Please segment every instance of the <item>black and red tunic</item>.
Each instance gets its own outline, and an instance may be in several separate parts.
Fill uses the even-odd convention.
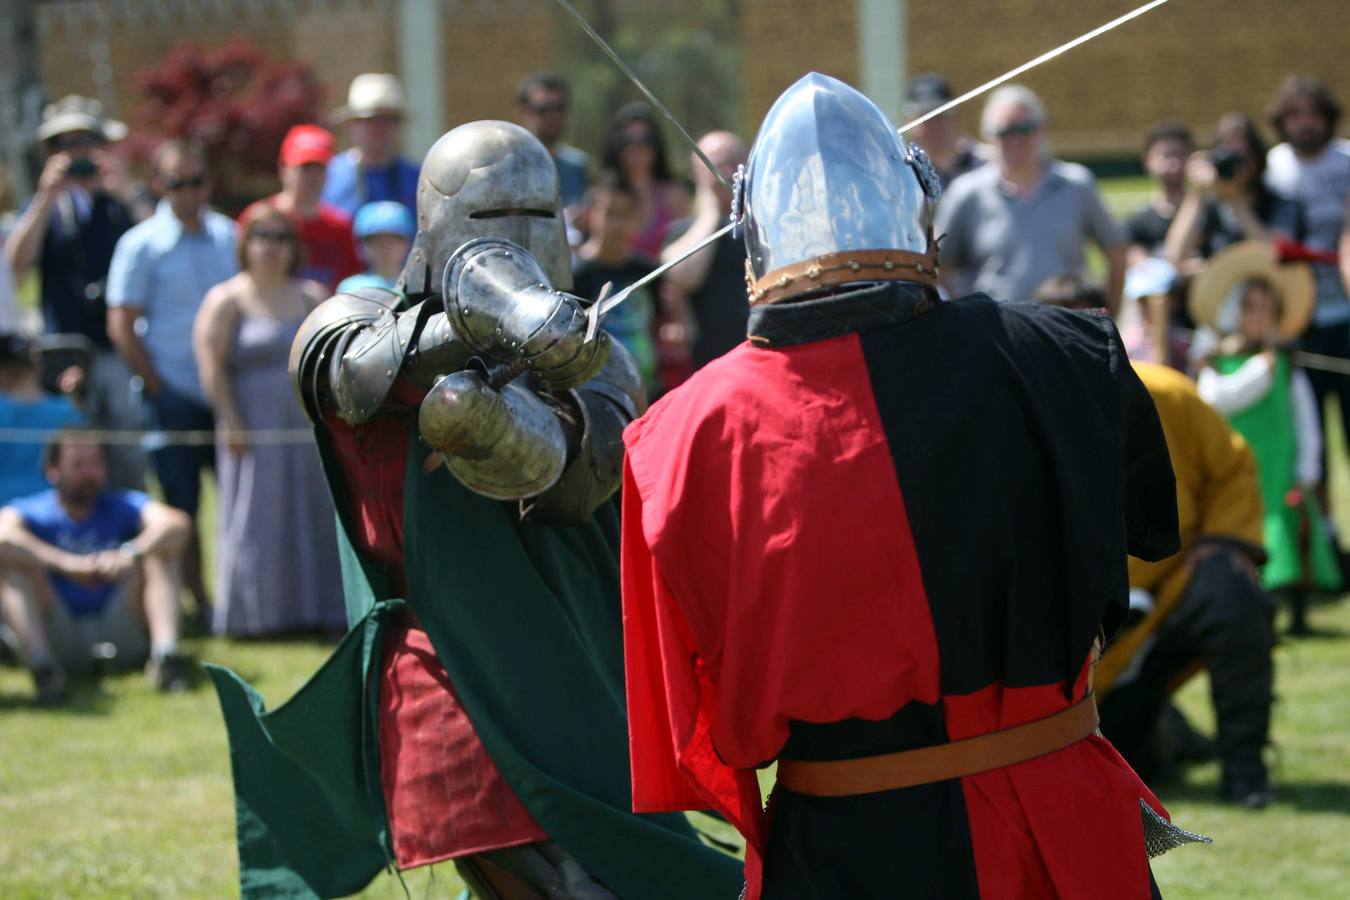
[[[1062,710],[1087,689],[1089,652],[1100,626],[1113,627],[1127,602],[1126,552],[1153,559],[1176,551],[1174,480],[1157,416],[1108,318],[971,297],[913,316],[919,288],[894,284],[753,311],[750,342],[707,366],[627,429],[622,573],[634,805],[644,811],[715,807],[746,835],[749,896],[869,897],[903,887],[920,897],[1147,897],[1151,891],[1139,802],[1163,808],[1106,740],[1093,736],[1046,756],[971,777],[860,797],[812,798],[778,790],[769,817],[762,813],[755,769],[779,757],[836,760],[947,742],[1021,724]]]

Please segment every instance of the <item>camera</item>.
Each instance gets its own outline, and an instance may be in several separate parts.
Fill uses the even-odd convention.
[[[1234,179],[1248,159],[1245,154],[1233,148],[1226,146],[1219,146],[1210,151],[1208,158],[1214,168],[1218,179],[1228,181]]]
[[[67,169],[67,174],[72,177],[85,177],[96,174],[99,169],[93,160],[86,157],[81,157],[71,161]]]

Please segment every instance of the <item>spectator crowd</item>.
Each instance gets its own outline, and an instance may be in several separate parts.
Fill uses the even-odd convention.
[[[360,74],[332,119],[345,139],[316,123],[293,127],[276,160],[280,189],[231,219],[211,207],[212,172],[201,150],[178,140],[160,146],[144,186],[130,179],[114,147],[128,131],[90,99],[70,96],[47,108],[38,136],[46,159],[35,193],[8,235],[0,268],[0,430],[0,631],[32,672],[39,700],[59,701],[69,672],[106,664],[143,665],[163,690],[186,688],[192,670],[177,649],[181,622],[234,637],[341,631],[345,624],[333,512],[313,443],[292,437],[307,424],[287,385],[287,350],[304,316],[334,291],[394,287],[416,236],[417,164],[399,154],[405,95],[392,74]],[[1218,754],[1229,800],[1258,807],[1270,797],[1262,750],[1268,738],[1275,595],[1287,601],[1290,633],[1306,632],[1309,600],[1342,589],[1344,567],[1326,490],[1322,413],[1334,399],[1350,445],[1350,143],[1336,136],[1341,106],[1320,82],[1293,76],[1276,90],[1263,122],[1240,110],[1223,115],[1201,142],[1183,122],[1157,122],[1142,138],[1142,165],[1153,185],[1145,203],[1118,222],[1086,167],[1052,156],[1050,110],[1025,86],[1001,86],[984,103],[978,140],[961,133],[953,112],[933,117],[909,134],[928,154],[946,191],[934,212],[946,299],[980,291],[998,300],[1106,310],[1156,401],[1173,456],[1186,550],[1169,565],[1131,567],[1133,620],[1105,653],[1099,674],[1105,726],[1142,773],[1162,778],[1184,758]],[[622,289],[711,236],[729,217],[732,195],[695,157],[690,159],[692,190],[678,177],[655,114],[642,102],[620,107],[601,141],[599,165],[566,142],[570,90],[562,77],[537,73],[519,86],[516,117],[554,156],[574,259],[576,294]],[[747,312],[744,245],[730,234],[689,256],[606,318],[605,328],[632,352],[653,398],[744,339]],[[1198,664],[1209,668],[1219,731],[1212,741],[1197,734],[1168,703],[1169,692]],[[214,474],[218,496],[214,585],[204,583],[198,515],[203,478]],[[713,130],[698,145],[728,183],[748,152],[737,134]],[[946,79],[928,73],[912,80],[907,115],[917,117],[952,99]],[[30,271],[39,281],[42,336],[27,336],[13,294]],[[147,457],[163,502],[144,494]],[[1094,252],[1105,262],[1099,280],[1088,273]],[[169,433],[151,446],[135,435]]]

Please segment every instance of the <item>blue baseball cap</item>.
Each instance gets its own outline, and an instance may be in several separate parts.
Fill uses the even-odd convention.
[[[365,204],[357,212],[354,220],[353,231],[358,240],[378,234],[395,234],[411,239],[415,237],[416,225],[411,212],[401,203],[394,201],[378,201]]]

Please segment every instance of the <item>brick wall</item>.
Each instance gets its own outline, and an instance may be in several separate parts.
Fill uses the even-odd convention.
[[[1263,0],[1176,0],[1028,74],[1023,82],[1042,95],[1049,109],[1052,145],[1060,153],[1089,156],[1134,153],[1141,133],[1156,119],[1178,116],[1204,138],[1222,113],[1236,108],[1260,117],[1282,77],[1297,70],[1324,79],[1343,103],[1350,104],[1350,68],[1344,62],[1350,17],[1344,0],[1305,0],[1297,4],[1268,3]],[[958,3],[947,0],[907,0],[910,72],[943,71],[959,93],[1138,5],[1136,0],[1006,0]],[[751,131],[778,91],[809,69],[816,68],[852,81],[856,78],[854,2],[810,0],[742,0],[746,68],[743,88]],[[975,100],[960,113],[971,131],[976,130],[981,103]]]
[[[1236,108],[1260,115],[1283,75],[1296,70],[1321,77],[1350,105],[1350,68],[1344,64],[1347,19],[1344,0],[1306,0],[1296,5],[1252,0],[1176,0],[1028,75],[1024,82],[1043,95],[1050,111],[1052,144],[1059,153],[1088,156],[1133,153],[1142,131],[1155,119],[1178,116],[1204,136],[1223,112]],[[243,33],[270,53],[308,61],[328,91],[328,107],[342,103],[349,79],[364,70],[397,71],[397,0],[220,0],[216,3],[184,0],[51,0],[38,6],[42,73],[54,97],[73,91],[114,100],[123,115],[135,104],[133,73],[187,37],[209,45]],[[946,0],[907,0],[910,71],[942,70],[958,90],[973,86],[1134,6],[1134,0],[1007,0],[957,3]],[[444,10],[445,123],[451,125],[476,118],[514,116],[514,84],[529,71],[561,64],[558,55],[574,45],[563,30],[576,28],[546,0],[447,0]],[[852,0],[740,0],[741,83],[726,88],[741,91],[745,133],[751,134],[775,97],[800,75],[813,68],[854,83],[858,80],[856,3]],[[112,81],[102,89],[94,77],[105,40]],[[969,130],[976,129],[980,104],[977,100],[960,113]],[[617,13],[637,17],[631,0],[615,0]],[[653,13],[650,5],[640,5],[645,28]]]
[[[813,69],[856,85],[858,77],[855,7],[853,0],[741,0],[741,25],[745,134],[751,136],[776,97],[802,75]]]

